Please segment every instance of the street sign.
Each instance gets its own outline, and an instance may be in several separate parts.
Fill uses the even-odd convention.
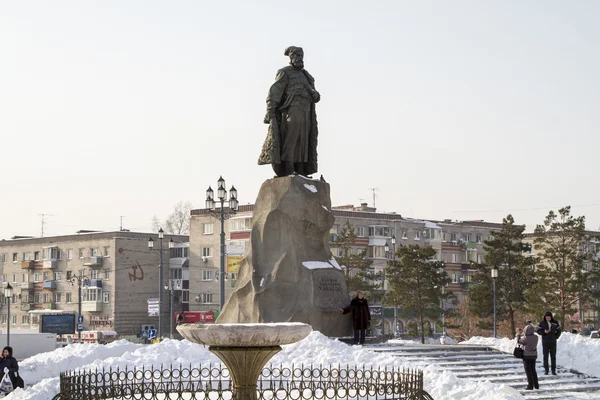
[[[148,330],[143,330],[141,334],[142,339],[143,338],[147,338],[148,336]]]
[[[381,317],[382,315],[382,307],[380,306],[369,306],[371,315],[373,317]]]
[[[79,332],[83,331],[84,327],[83,329],[83,324],[80,323],[79,325],[78,323],[77,330]]]
[[[84,317],[80,315],[79,317],[78,315],[78,324],[83,324],[84,320]]]
[[[152,317],[159,316],[160,310],[159,298],[152,298],[147,300],[148,308],[148,316]]]
[[[152,329],[148,331],[148,338],[151,340],[155,339],[156,337],[157,332],[156,329]]]

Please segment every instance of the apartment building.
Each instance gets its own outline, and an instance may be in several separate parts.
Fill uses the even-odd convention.
[[[7,322],[7,302],[2,298],[0,310],[0,329],[9,322],[13,328],[39,330],[39,315],[45,313],[77,313],[79,303],[78,286],[81,281],[81,306],[84,319],[84,330],[113,330],[122,336],[140,334],[140,325],[157,325],[158,318],[148,316],[148,298],[159,298],[159,290],[164,287],[165,282],[159,282],[160,240],[156,234],[124,231],[108,232],[82,231],[72,235],[45,237],[18,237],[0,241],[0,269],[3,286],[9,284],[15,289],[11,302],[11,320]],[[174,304],[174,311],[187,311],[185,300],[189,297],[187,275],[189,245],[187,236],[165,234],[163,241],[163,279],[178,279],[180,289],[173,294],[178,299]],[[162,311],[164,333],[169,325],[169,290],[164,295]],[[152,250],[147,246],[150,237],[156,244]]]
[[[375,275],[384,270],[391,252],[385,253],[386,243],[393,252],[392,237],[395,237],[396,247],[415,244],[432,246],[437,251],[436,259],[445,262],[447,272],[452,280],[448,288],[458,297],[444,308],[456,308],[468,289],[474,270],[471,263],[482,262],[485,255],[483,244],[495,231],[501,229],[501,224],[482,221],[455,221],[447,220],[439,221],[405,218],[396,213],[382,213],[364,203],[357,207],[350,205],[333,207],[332,211],[335,217],[335,222],[330,234],[330,246],[334,255],[341,255],[341,250],[336,247],[336,237],[347,222],[353,227],[358,237],[350,250],[357,253],[366,249],[368,257],[373,261],[372,268]],[[239,212],[224,222],[224,228],[226,244],[225,251],[226,268],[224,277],[219,277],[220,253],[220,223],[209,210],[203,209],[192,210],[190,224],[190,292],[195,301],[190,301],[190,310],[219,312],[219,279],[226,279],[226,299],[230,294],[235,284],[240,261],[249,244],[252,225],[253,205],[239,206]],[[393,313],[389,319],[386,311],[387,332],[393,324]],[[401,331],[409,316],[405,321],[399,320]]]

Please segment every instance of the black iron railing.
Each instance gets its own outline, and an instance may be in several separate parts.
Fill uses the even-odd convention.
[[[60,393],[53,399],[58,400],[102,400],[106,399],[123,400],[236,400],[230,373],[225,367],[209,365],[203,366],[146,368],[95,370],[77,370],[60,373]],[[311,399],[324,400],[387,400],[404,399],[409,400],[432,399],[423,389],[423,373],[418,370],[345,366],[272,366],[265,367],[257,383],[257,400],[307,400]]]

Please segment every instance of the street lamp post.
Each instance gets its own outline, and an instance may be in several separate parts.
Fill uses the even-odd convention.
[[[164,289],[169,291],[170,302],[169,309],[169,318],[170,322],[169,329],[169,335],[170,339],[173,339],[173,322],[174,318],[173,311],[173,281],[174,280],[170,279],[166,282],[165,281]]]
[[[396,304],[394,306],[394,323],[393,336],[396,337],[398,324],[398,308]],[[394,262],[396,257],[395,253],[396,249],[396,238],[394,234],[391,239],[392,247],[392,262]]]
[[[495,339],[497,336],[497,326],[496,305],[496,280],[498,277],[498,270],[495,266],[491,270],[491,275],[493,283],[493,335]]]
[[[9,282],[6,287],[4,289],[4,294],[7,300],[8,309],[7,324],[7,346],[10,346],[10,323],[11,325],[10,317],[11,319],[10,312],[10,307],[11,301],[13,294],[13,289]]]
[[[160,342],[162,331],[162,324],[163,302],[163,244],[164,232],[161,227],[158,232],[159,246],[159,308],[158,317],[159,319],[157,329],[157,337]],[[154,246],[154,241],[151,236],[148,241],[148,247],[152,250]],[[174,243],[172,237],[168,245],[169,249],[174,247]]]
[[[221,176],[217,182],[218,186],[217,197],[220,202],[220,210],[216,212],[215,207],[214,192],[210,186],[209,187],[206,192],[206,209],[216,218],[220,219],[220,268],[219,272],[220,280],[220,306],[219,310],[222,311],[225,303],[225,236],[224,221],[238,211],[239,205],[237,198],[237,191],[233,185],[229,192],[229,200],[227,197],[227,192],[225,188],[225,181]],[[224,205],[227,201],[229,206],[229,211],[225,212]]]
[[[72,285],[74,285],[76,280],[77,281],[78,289],[78,317],[81,317],[82,313],[82,285],[84,285],[88,282],[88,278],[86,276],[82,275],[74,275],[70,280]],[[78,343],[81,343],[81,330],[77,329],[78,331]]]

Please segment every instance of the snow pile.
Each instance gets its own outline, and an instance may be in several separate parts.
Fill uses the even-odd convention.
[[[600,354],[600,339],[592,339],[581,335],[564,332],[558,340],[557,347],[557,362],[558,366],[569,369],[574,369],[580,372],[598,377],[600,377],[600,364],[596,361],[597,354]],[[516,345],[516,339],[512,339],[504,338],[498,339],[482,337],[474,337],[466,341],[460,343],[463,344],[478,344],[490,346],[506,353],[512,354],[513,350]],[[541,337],[538,343],[538,361],[543,357]]]
[[[21,363],[24,379],[29,386],[26,391],[19,389],[8,396],[5,400],[46,400],[52,398],[59,390],[59,380],[58,376],[61,371],[80,368],[89,369],[116,367],[149,367],[161,364],[170,365],[179,365],[219,363],[219,359],[205,347],[185,341],[165,340],[159,344],[151,345],[137,345],[122,340],[106,346],[90,344],[75,344],[27,359]],[[312,332],[306,339],[294,344],[283,346],[283,350],[270,360],[272,364],[288,366],[292,364],[335,365],[360,365],[377,367],[421,368],[424,372],[424,388],[437,400],[462,399],[466,400],[473,399],[510,400],[523,398],[517,391],[505,385],[493,384],[489,381],[473,382],[459,379],[450,371],[444,371],[427,361],[417,362],[383,352],[375,352],[361,346],[349,346],[337,340],[332,340],[317,332]]]

